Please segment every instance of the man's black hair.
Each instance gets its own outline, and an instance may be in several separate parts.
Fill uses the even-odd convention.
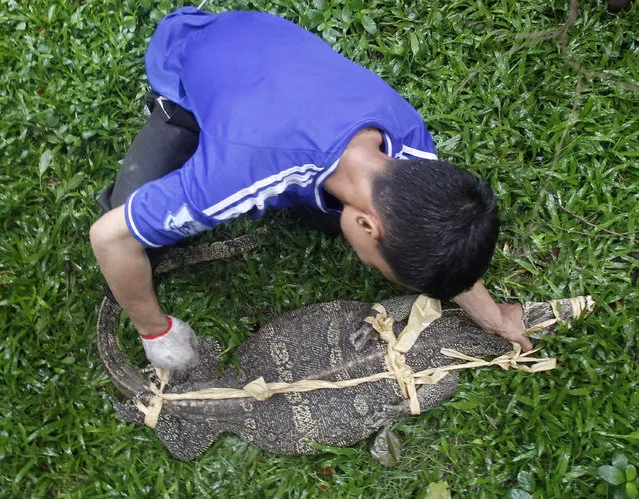
[[[400,283],[438,299],[449,299],[470,288],[485,273],[492,257],[499,230],[498,216],[495,198],[489,185],[467,171],[447,162],[428,160],[391,160],[384,172],[375,178],[373,184],[374,205],[380,215],[383,228],[383,236],[378,244],[379,250]]]

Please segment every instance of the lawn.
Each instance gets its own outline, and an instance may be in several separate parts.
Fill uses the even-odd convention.
[[[95,319],[102,296],[102,278],[89,246],[87,230],[100,213],[94,198],[114,177],[124,153],[144,121],[143,97],[147,89],[142,58],[147,40],[163,15],[183,4],[160,0],[74,0],[59,2],[2,0],[0,11],[0,157],[0,219],[3,229],[0,241],[0,496],[5,497],[165,497],[424,497],[430,483],[445,481],[456,497],[608,497],[632,490],[633,466],[639,467],[638,264],[639,188],[639,6],[613,17],[601,1],[584,2],[572,11],[567,2],[520,0],[417,0],[212,1],[204,8],[215,11],[237,8],[273,11],[323,36],[336,50],[378,73],[402,93],[423,116],[443,159],[457,162],[490,181],[499,199],[503,232],[485,284],[497,300],[522,301],[591,294],[599,305],[595,313],[546,344],[543,355],[558,357],[557,371],[530,374],[486,368],[464,373],[457,394],[440,408],[393,426],[403,444],[403,458],[396,468],[385,468],[370,456],[368,444],[311,457],[276,457],[230,436],[221,437],[198,461],[185,463],[173,460],[150,429],[117,422],[107,396],[115,392],[100,364],[95,343]],[[405,292],[362,265],[344,241],[301,229],[291,215],[277,212],[254,222],[242,219],[196,239],[201,242],[257,232],[259,248],[241,258],[172,272],[158,283],[158,294],[166,310],[189,321],[199,333],[216,337],[231,360],[233,348],[267,319],[305,304],[338,299],[378,300]],[[130,326],[125,332],[125,345],[140,363],[144,356]]]

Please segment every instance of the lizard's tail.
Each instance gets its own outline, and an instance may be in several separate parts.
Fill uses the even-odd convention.
[[[132,398],[146,389],[146,382],[138,369],[131,365],[119,344],[117,336],[121,307],[114,301],[105,296],[98,313],[97,332],[97,341],[98,351],[103,364],[109,376],[118,390],[128,398]]]
[[[563,323],[570,326],[574,320],[590,315],[594,311],[595,303],[591,296],[579,296],[577,297],[546,302],[528,302],[523,304],[524,318],[524,324],[528,333],[540,331],[547,333],[554,334],[556,328],[559,323]]]

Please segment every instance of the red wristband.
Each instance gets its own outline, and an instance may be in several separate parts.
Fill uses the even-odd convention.
[[[167,316],[165,316],[168,321],[168,326],[166,330],[158,334],[150,336],[146,336],[140,335],[142,339],[147,340],[151,340],[159,338],[165,335],[169,332],[172,327],[172,321],[171,317]]]

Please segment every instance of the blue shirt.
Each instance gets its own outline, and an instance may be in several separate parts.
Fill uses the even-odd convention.
[[[364,127],[375,127],[383,133],[386,155],[395,158],[436,158],[433,143],[420,116],[414,108],[377,75],[338,54],[319,37],[288,21],[267,13],[243,12],[206,13],[187,6],[163,18],[151,40],[146,53],[146,66],[149,82],[155,91],[194,113],[201,128],[197,150],[184,166],[162,178],[144,185],[129,196],[125,206],[127,224],[132,235],[148,248],[166,245],[246,213],[259,217],[266,209],[306,204],[327,212],[340,212],[326,206],[322,185],[335,168],[351,137]]]

